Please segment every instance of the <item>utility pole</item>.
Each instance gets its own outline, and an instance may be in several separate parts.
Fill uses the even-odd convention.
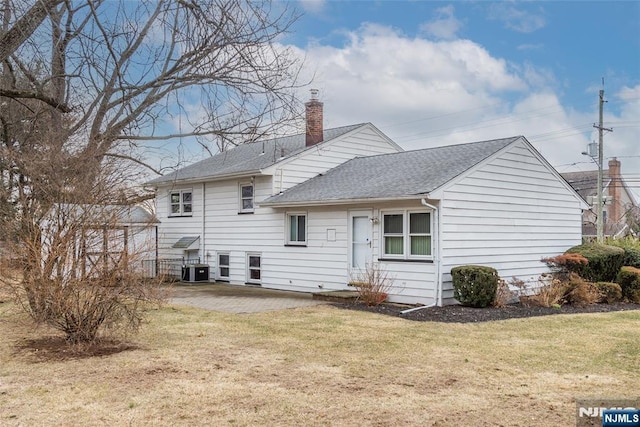
[[[597,209],[596,213],[597,217],[596,227],[597,237],[597,243],[604,243],[603,205],[603,162],[604,158],[603,153],[603,133],[605,130],[612,131],[612,129],[603,128],[603,107],[605,102],[604,97],[604,89],[599,90],[599,122],[597,126],[594,123],[594,127],[599,130],[598,155],[597,195]]]

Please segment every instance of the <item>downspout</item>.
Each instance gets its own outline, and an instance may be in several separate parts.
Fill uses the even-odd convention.
[[[429,203],[424,198],[420,200],[422,205],[431,209],[436,213],[437,223],[436,221],[437,231],[436,254],[435,260],[436,290],[436,302],[428,305],[416,307],[401,311],[401,314],[404,314],[419,310],[436,306],[442,306],[442,288],[440,270],[440,259],[441,261],[440,252],[441,243],[440,234],[440,209],[436,206]]]
[[[205,241],[206,225],[206,184],[204,181],[202,184],[202,220],[201,237],[202,259],[201,264],[208,264],[208,258],[206,258],[206,245]]]

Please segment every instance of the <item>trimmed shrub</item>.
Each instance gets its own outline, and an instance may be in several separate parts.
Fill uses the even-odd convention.
[[[610,282],[615,280],[620,269],[624,264],[625,256],[625,252],[623,248],[608,245],[604,245],[596,243],[589,243],[573,247],[566,251],[566,253],[575,253],[580,254],[588,260],[588,264],[578,264],[566,265],[572,272],[576,273],[585,279],[592,282]]]
[[[596,282],[595,285],[599,291],[600,297],[599,301],[605,303],[609,304],[619,302],[622,300],[622,290],[620,285],[616,283],[612,282]]]
[[[498,286],[499,277],[497,271],[493,268],[485,266],[471,265],[452,267],[451,272],[453,283],[454,293],[454,297],[463,305],[474,307],[487,307],[492,304],[495,299]]]
[[[606,240],[606,245],[616,246],[622,248],[625,252],[624,257],[625,257],[623,265],[626,266],[630,266],[640,268],[640,239],[630,236],[626,236],[628,237],[617,239],[612,239],[610,238]]]
[[[621,268],[617,276],[616,281],[620,286],[622,291],[622,296],[632,302],[636,303],[640,303],[640,269],[630,266],[626,266]]]
[[[636,268],[640,268],[640,250],[635,248],[624,247],[625,255],[624,266],[631,266]]]

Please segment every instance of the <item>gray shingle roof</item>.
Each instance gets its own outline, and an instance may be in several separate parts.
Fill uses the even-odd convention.
[[[305,133],[240,145],[234,148],[208,158],[147,182],[147,184],[152,185],[184,180],[194,180],[220,177],[230,175],[255,172],[268,167],[286,158],[290,157],[305,150]],[[324,143],[332,140],[364,125],[364,123],[324,130]]]
[[[67,215],[78,218],[84,217],[88,221],[98,222],[103,221],[107,223],[115,222],[120,225],[137,224],[154,224],[159,222],[156,216],[141,206],[113,205],[97,205],[59,204],[54,207],[55,211],[63,212]]]
[[[381,155],[355,158],[334,168],[323,174],[302,183],[278,195],[272,196],[260,204],[266,205],[273,204],[283,205],[290,204],[302,204],[306,202],[335,202],[353,200],[399,198],[426,194],[438,188],[520,138],[517,136],[509,138]]]
[[[596,195],[597,191],[597,180],[598,170],[591,170],[589,171],[585,171],[562,173],[562,177],[580,194],[583,199],[587,200],[588,197]],[[606,188],[610,180],[609,177],[609,172],[608,169],[603,171],[603,187]]]

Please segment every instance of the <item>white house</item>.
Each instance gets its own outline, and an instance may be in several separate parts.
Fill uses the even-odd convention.
[[[495,267],[503,278],[517,277],[527,281],[547,271],[540,258],[556,255],[581,242],[581,211],[589,207],[523,136],[406,152],[369,123],[322,130],[322,104],[314,99],[307,103],[307,133],[239,146],[149,182],[157,190],[156,210],[159,221],[159,253],[161,258],[197,258],[210,266],[210,280],[305,292],[348,289],[351,273],[363,268],[367,262],[377,262],[396,279],[390,301],[441,305],[453,302],[450,269],[456,265],[479,264]]]
[[[156,260],[156,226],[158,222],[156,217],[140,206],[57,204],[51,210],[40,226],[43,254],[43,263],[48,264],[50,271],[58,271],[62,274],[77,277],[91,277],[113,269],[117,266],[127,267],[151,276],[155,275],[155,262],[144,262],[144,260]]]
[[[603,170],[603,192],[604,196],[603,215],[603,231],[605,236],[622,236],[638,232],[640,230],[632,230],[629,226],[628,215],[637,212],[640,208],[621,173],[621,162],[615,157],[608,162],[608,169]],[[586,171],[563,173],[562,175],[577,192],[591,205],[591,209],[584,211],[582,228],[584,237],[596,237],[597,207],[597,170]]]

